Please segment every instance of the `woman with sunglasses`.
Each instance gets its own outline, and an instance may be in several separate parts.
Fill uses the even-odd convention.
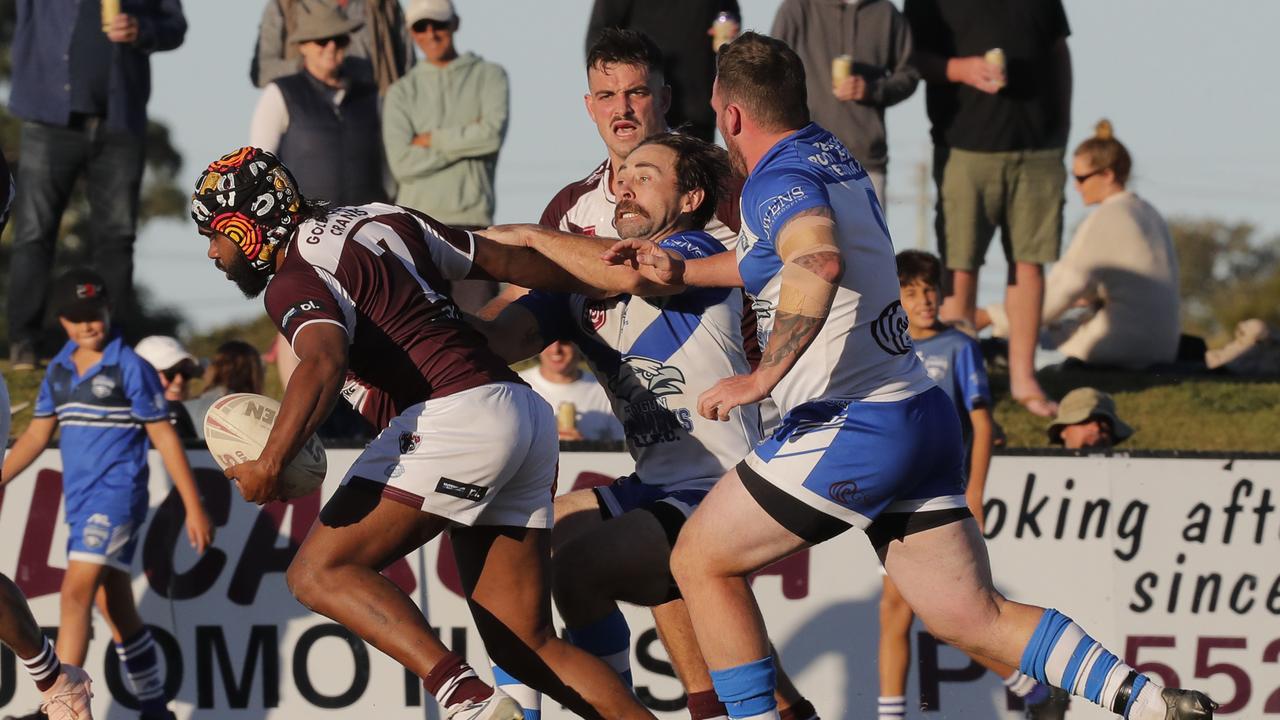
[[[389,201],[385,178],[377,86],[370,81],[344,72],[344,63],[352,34],[364,24],[348,18],[333,7],[315,7],[312,12],[300,14],[291,39],[302,59],[302,71],[275,80],[264,88],[250,125],[250,144],[278,155],[291,169],[302,193],[309,197],[323,198],[338,207]]]
[[[1094,136],[1079,144],[1071,161],[1075,188],[1086,206],[1096,208],[1079,226],[1066,252],[1054,266],[1047,279],[1043,317],[1042,346],[1057,349],[1069,358],[1090,365],[1139,369],[1176,360],[1180,334],[1179,313],[1179,273],[1176,255],[1165,220],[1153,206],[1126,188],[1133,163],[1126,147],[1115,138],[1110,122],[1104,119],[1097,124]],[[991,306],[986,313],[999,336],[1005,320],[1002,306]]]

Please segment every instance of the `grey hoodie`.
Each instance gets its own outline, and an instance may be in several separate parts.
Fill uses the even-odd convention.
[[[882,173],[889,162],[883,109],[904,100],[914,92],[919,81],[919,73],[907,63],[912,49],[908,23],[890,0],[784,0],[774,20],[772,35],[789,44],[802,59],[806,71],[808,102],[813,120],[839,137],[866,169]],[[868,96],[862,101],[841,102],[832,93],[832,59],[845,53],[854,57],[854,72],[868,79]]]

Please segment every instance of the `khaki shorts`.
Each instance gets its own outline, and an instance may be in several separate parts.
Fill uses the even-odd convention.
[[[1066,174],[1063,148],[1010,152],[976,152],[935,146],[934,177],[938,192],[936,223],[940,254],[947,270],[974,270],[981,267],[995,230],[999,228],[1006,259],[1010,262],[1049,263],[1057,260],[1061,242]]]
[[[509,381],[484,385],[409,407],[373,440],[351,467],[342,484],[360,480],[384,485],[382,496],[462,524],[549,529],[558,457],[558,436],[554,412],[529,386]]]

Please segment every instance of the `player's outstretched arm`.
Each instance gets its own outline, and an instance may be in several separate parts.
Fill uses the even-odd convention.
[[[268,440],[259,459],[227,468],[226,475],[235,481],[246,500],[259,504],[278,499],[280,473],[297,454],[303,445],[330,413],[339,395],[347,368],[348,339],[345,328],[332,322],[316,322],[304,326],[295,333],[292,343],[293,350],[299,361],[288,386]]]
[[[710,257],[686,259],[679,253],[648,240],[618,240],[599,257],[608,265],[617,265],[633,268],[650,282],[659,286],[683,289],[690,287],[743,287],[734,253],[718,253]],[[672,294],[665,290],[661,293],[650,294]]]
[[[145,424],[148,437],[160,456],[182,500],[185,509],[187,534],[191,545],[198,553],[202,553],[212,543],[214,532],[213,526],[204,507],[180,438],[169,420],[163,419]]]
[[[520,242],[550,260],[586,285],[596,288],[605,296],[628,294],[643,296],[669,295],[682,291],[684,287],[655,282],[639,271],[634,265],[601,263],[599,258],[613,246],[614,240],[568,233],[542,226],[500,226],[493,229],[509,241]]]
[[[0,487],[9,482],[27,468],[48,445],[57,426],[56,416],[35,417],[23,433],[17,439],[5,458],[0,476]]]
[[[493,228],[474,234],[475,250],[471,273],[467,277],[490,279],[511,283],[523,287],[555,292],[573,292],[595,297],[601,296],[600,291],[582,282],[571,274],[534,250],[517,243],[509,233],[492,233],[497,239],[489,237]],[[522,228],[537,228],[537,226],[518,226]]]
[[[783,264],[778,303],[769,340],[756,370],[749,374],[727,378],[699,396],[698,412],[709,419],[728,420],[730,411],[735,407],[756,402],[766,397],[795,364],[817,335],[827,318],[844,270],[844,263],[835,240],[835,228],[830,208],[821,207],[799,213],[790,219],[780,231],[776,245]]]

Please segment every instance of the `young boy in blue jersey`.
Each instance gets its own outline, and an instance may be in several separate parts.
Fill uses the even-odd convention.
[[[964,333],[938,320],[941,279],[941,261],[931,253],[907,249],[896,256],[901,304],[909,323],[908,330],[918,356],[930,378],[950,397],[959,415],[968,456],[967,471],[966,504],[981,527],[985,486],[993,446],[994,426],[987,377],[978,343]],[[911,654],[909,634],[915,614],[886,574],[880,608],[879,675],[880,679],[879,720],[901,720],[906,717],[906,680]],[[1026,700],[1029,718],[1045,720],[1051,694],[1049,688],[1013,668],[975,655],[974,660],[998,675],[1009,690]]]
[[[156,645],[137,611],[132,593],[130,569],[148,507],[148,449],[157,448],[185,506],[188,539],[199,553],[212,541],[212,525],[202,504],[181,443],[168,419],[167,405],[155,371],[112,331],[103,281],[93,270],[72,270],[58,278],[52,298],[69,341],[49,365],[35,405],[35,418],[15,443],[3,466],[2,485],[24,471],[44,450],[59,426],[66,517],[69,527],[68,562],[61,590],[61,617],[56,654],[70,664],[81,665],[87,653],[93,604],[97,605],[110,627],[117,651],[141,706],[143,720],[174,717],[166,707]]]

